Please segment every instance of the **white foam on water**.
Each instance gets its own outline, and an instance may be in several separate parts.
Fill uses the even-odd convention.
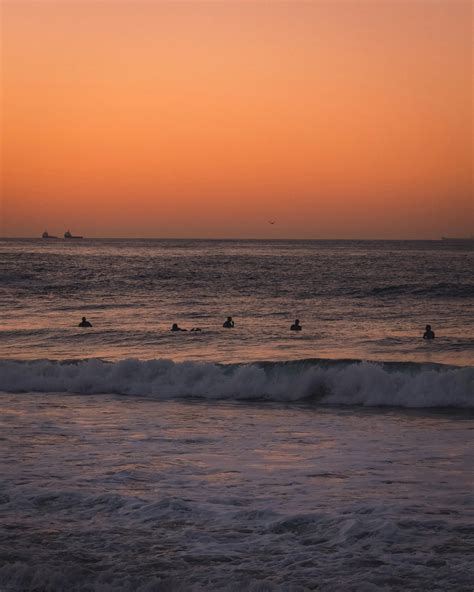
[[[223,401],[189,401],[95,395],[78,396],[25,394],[0,394],[1,439],[0,444],[0,591],[15,592],[305,592],[310,590],[359,592],[436,590],[444,592],[471,592],[474,573],[471,555],[473,542],[471,422],[468,413],[345,408]]]
[[[261,400],[292,402],[309,400],[328,405],[394,406],[420,408],[439,407],[474,407],[474,367],[458,368],[438,365],[408,364],[385,365],[380,363],[361,362],[313,361],[224,365],[208,363],[186,362],[178,363],[168,360],[139,361],[133,358],[113,363],[92,359],[73,363],[60,363],[47,360],[31,362],[0,360],[0,390],[8,392],[62,392],[86,394],[114,393],[118,394],[148,396],[165,399],[198,397],[208,399]]]

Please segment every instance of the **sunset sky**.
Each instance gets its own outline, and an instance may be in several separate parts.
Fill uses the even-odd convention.
[[[472,3],[467,0],[399,0],[243,1],[183,2],[92,0],[54,2],[17,0],[1,4],[1,139],[1,231],[4,236],[38,236],[45,230],[60,235],[67,229],[88,236],[107,237],[439,238],[443,234],[462,236],[474,232],[472,137]]]

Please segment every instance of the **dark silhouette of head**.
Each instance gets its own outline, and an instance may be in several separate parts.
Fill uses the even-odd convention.
[[[425,328],[426,331],[431,331],[431,325],[427,324]]]
[[[227,319],[227,321],[232,321],[232,317],[230,316],[228,316]]]
[[[294,323],[295,325],[299,325],[300,324],[300,320],[298,319],[296,319]]]
[[[172,326],[172,330],[178,330],[178,326],[177,323],[174,323]]]
[[[86,317],[83,316],[82,318],[82,322],[86,322]]]

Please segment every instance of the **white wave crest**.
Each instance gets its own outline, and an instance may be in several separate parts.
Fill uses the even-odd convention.
[[[167,360],[140,361],[133,359],[112,363],[92,359],[74,363],[62,363],[45,360],[32,362],[0,361],[0,390],[8,392],[62,392],[86,394],[114,393],[128,395],[150,396],[164,399],[198,397],[210,399],[263,400],[293,402],[311,400],[330,405],[397,406],[418,408],[427,407],[474,407],[474,367],[458,368],[409,364],[393,366],[368,362],[320,362],[310,361],[222,366],[218,364],[189,362],[177,363]]]

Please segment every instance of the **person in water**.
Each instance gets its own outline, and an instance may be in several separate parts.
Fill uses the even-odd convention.
[[[435,334],[433,330],[432,332],[431,325],[426,325],[425,329],[425,333],[423,335],[423,339],[430,340],[434,339],[435,338]]]
[[[223,326],[225,328],[234,328],[235,325],[233,320],[231,316],[230,315],[224,323]]]
[[[174,332],[183,331],[187,331],[187,329],[183,329],[179,327],[177,323],[174,323],[172,326],[171,331]]]
[[[82,317],[82,321],[79,323],[78,327],[92,327],[92,324],[88,321],[87,321],[86,317]]]
[[[300,331],[302,330],[302,326],[300,324],[300,320],[298,319],[296,319],[294,323],[294,324],[291,325],[290,330],[293,331]]]

